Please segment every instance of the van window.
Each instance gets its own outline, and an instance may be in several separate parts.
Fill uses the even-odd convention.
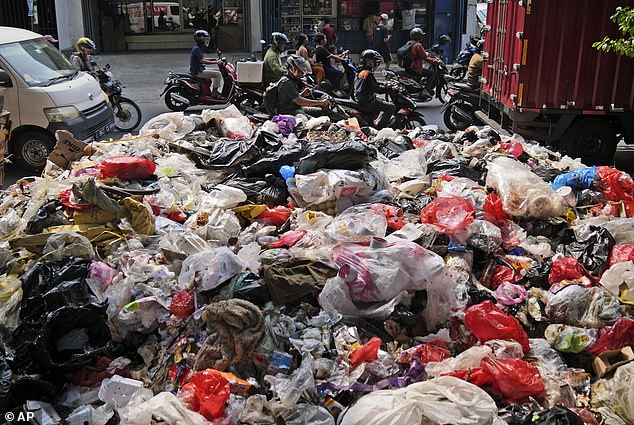
[[[170,14],[173,16],[178,16],[180,14],[179,10],[179,6],[171,6],[170,9]]]
[[[30,40],[2,45],[0,45],[0,55],[15,72],[19,74],[30,87],[47,86],[66,79],[72,78],[77,72],[73,65],[56,49],[43,39]]]

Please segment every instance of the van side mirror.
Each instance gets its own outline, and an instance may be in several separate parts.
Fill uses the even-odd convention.
[[[10,77],[8,73],[0,68],[0,87],[13,87],[12,82]]]

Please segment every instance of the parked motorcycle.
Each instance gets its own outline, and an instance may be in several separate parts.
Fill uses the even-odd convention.
[[[123,132],[128,132],[133,130],[140,124],[141,118],[141,111],[138,105],[132,100],[122,94],[123,87],[121,81],[113,79],[113,75],[110,69],[110,65],[106,64],[103,69],[99,68],[93,61],[93,66],[95,66],[95,75],[100,84],[101,88],[108,97],[114,112],[114,123],[117,130]]]
[[[432,65],[434,68],[436,79],[433,90],[434,97],[430,98],[423,93],[426,83],[426,78],[419,79],[407,71],[403,71],[395,72],[390,70],[382,71],[386,79],[395,81],[402,85],[410,97],[417,102],[430,102],[435,96],[441,103],[445,103],[447,96],[447,90],[450,82],[456,79],[448,74],[447,67],[443,64],[439,65]]]
[[[225,58],[221,56],[222,52],[217,49],[218,61],[218,67],[222,75],[224,84],[220,97],[216,98],[211,96],[211,81],[207,79],[200,79],[188,73],[175,73],[170,71],[167,78],[164,83],[165,87],[160,96],[164,96],[164,100],[167,107],[173,111],[183,111],[192,106],[199,105],[225,105],[231,102],[235,103],[235,98],[238,91],[236,83],[237,76],[233,65]]]
[[[476,44],[478,40],[471,36],[470,42],[465,45],[465,49],[461,51],[455,60],[453,66],[451,67],[450,74],[458,80],[463,80],[467,73],[469,64],[471,59],[476,51]]]
[[[441,110],[444,122],[448,129],[455,132],[464,130],[470,126],[480,124],[475,115],[475,113],[479,108],[480,94],[479,90],[473,89],[469,85],[462,83],[456,83],[451,85],[448,90],[448,94],[451,100],[444,104]]]

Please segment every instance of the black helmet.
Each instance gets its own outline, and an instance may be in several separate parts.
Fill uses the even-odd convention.
[[[281,42],[288,43],[289,43],[289,39],[288,38],[285,34],[278,32],[273,32],[271,36],[272,38],[272,42],[273,44],[277,44]]]
[[[299,70],[304,74],[312,74],[312,69],[308,61],[306,61],[303,57],[293,54],[288,57],[286,64],[287,68],[291,73],[295,74],[296,71]]]
[[[202,43],[206,46],[208,46],[210,42],[210,37],[209,33],[205,30],[198,30],[194,32],[193,37],[196,42],[200,44]]]
[[[410,30],[410,39],[415,40],[420,40],[423,38],[424,34],[423,30],[420,28],[414,28]]]
[[[371,49],[367,49],[361,53],[361,61],[364,66],[370,66],[373,68],[377,67],[383,60],[382,56],[376,51]],[[369,64],[371,60],[372,64]]]
[[[482,39],[477,41],[475,48],[476,47],[476,52],[481,52],[483,49],[485,41],[486,40]]]
[[[450,37],[446,35],[441,35],[439,38],[439,42],[441,45],[444,44],[451,43],[451,41],[452,41]]]

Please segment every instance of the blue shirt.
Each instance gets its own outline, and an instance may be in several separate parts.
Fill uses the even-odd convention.
[[[201,72],[205,70],[205,65],[201,62],[204,57],[204,53],[201,47],[197,44],[191,49],[190,64],[190,73],[195,76]]]

